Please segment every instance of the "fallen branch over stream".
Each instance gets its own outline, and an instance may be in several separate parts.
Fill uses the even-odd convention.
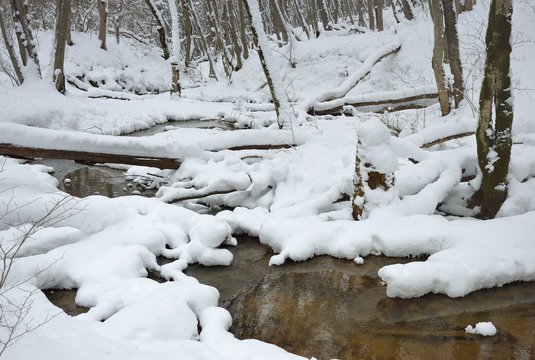
[[[115,154],[67,150],[47,149],[17,146],[10,144],[0,144],[0,154],[17,158],[28,159],[44,158],[51,159],[66,159],[88,164],[105,163],[113,163],[133,165],[153,167],[164,169],[178,169],[182,161],[176,159],[161,157],[139,156],[119,154]]]

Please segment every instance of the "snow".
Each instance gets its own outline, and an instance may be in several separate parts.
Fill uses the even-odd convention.
[[[475,328],[470,325],[467,326],[465,330],[467,334],[474,334],[484,336],[492,336],[496,335],[497,331],[497,330],[493,323],[491,322],[478,322],[475,327]]]
[[[457,297],[518,281],[535,281],[535,128],[531,85],[535,80],[532,68],[535,46],[530,39],[534,20],[526,2],[515,2],[514,31],[519,45],[514,47],[512,61],[515,116],[507,198],[496,219],[484,221],[473,218],[477,210],[466,207],[469,199],[480,184],[474,135],[430,146],[435,140],[477,130],[477,102],[483,67],[481,53],[488,1],[480,1],[472,12],[460,14],[458,23],[468,100],[444,119],[436,103],[424,109],[375,114],[364,108],[350,116],[311,117],[305,111],[362,101],[378,101],[436,92],[430,62],[432,43],[431,20],[421,14],[416,21],[393,24],[383,32],[324,31],[319,38],[294,43],[295,69],[287,63],[288,46],[277,49],[262,32],[259,40],[282,100],[287,99],[284,110],[300,115],[289,131],[268,128],[277,121],[257,56],[251,56],[229,82],[207,80],[205,64],[198,66],[199,77],[184,75],[183,98],[170,100],[166,92],[170,86],[169,65],[152,46],[110,42],[106,53],[90,35],[73,33],[75,45],[68,48],[65,75],[81,89],[69,85],[66,97],[58,94],[48,80],[28,82],[19,87],[8,86],[5,78],[0,79],[0,143],[54,149],[77,150],[175,158],[182,162],[178,170],[113,165],[148,187],[159,188],[154,200],[132,195],[113,199],[95,195],[80,200],[60,192],[49,167],[0,158],[0,243],[16,245],[31,228],[8,279],[9,284],[25,283],[4,293],[15,303],[31,293],[33,325],[57,315],[6,350],[7,359],[43,358],[112,359],[182,358],[187,359],[299,359],[278,347],[255,340],[237,340],[229,331],[233,319],[228,311],[218,306],[219,292],[182,272],[190,265],[230,266],[234,257],[227,247],[237,245],[236,234],[247,233],[273,249],[270,266],[326,255],[346,259],[359,266],[370,256],[425,258],[381,268],[378,274],[389,297],[412,298],[434,293]],[[353,199],[356,148],[362,160],[391,177],[391,190],[367,191],[365,199]],[[168,127],[168,131],[140,138],[119,135],[174,120],[225,119],[245,128],[233,131]],[[76,304],[91,307],[88,313],[71,318],[49,302],[40,290],[48,288],[77,289]],[[46,69],[51,33],[39,32],[39,55]],[[466,329],[470,334],[495,335],[493,323],[479,323]],[[350,204],[370,204],[365,220],[353,221]],[[250,0],[256,30],[263,32],[257,0]],[[171,282],[159,283],[146,277],[150,271]],[[382,55],[399,48],[396,53],[373,65]],[[159,255],[172,260],[164,266],[157,263]],[[59,202],[56,212],[39,221]],[[490,153],[490,165],[497,159]]]

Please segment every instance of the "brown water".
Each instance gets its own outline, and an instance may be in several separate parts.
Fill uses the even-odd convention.
[[[146,196],[154,196],[156,190],[146,190],[140,185],[132,182],[124,175],[124,171],[102,166],[92,166],[80,164],[70,160],[50,159],[44,159],[37,162],[54,168],[54,173],[51,174],[59,181],[58,187],[60,190],[77,197],[84,197],[92,195],[103,195],[111,198],[116,197],[135,194]]]
[[[63,310],[67,315],[75,316],[89,311],[89,308],[77,305],[75,302],[75,300],[77,289],[47,289],[42,291],[48,299],[55,305]]]
[[[411,260],[371,256],[366,258],[364,265],[357,265],[353,262],[322,256],[300,263],[291,262],[279,267],[268,267],[271,250],[256,239],[241,237],[237,248],[228,247],[234,254],[233,264],[228,267],[191,265],[185,272],[203,283],[216,287],[220,293],[220,304],[231,312],[233,319],[231,330],[239,339],[253,338],[276,344],[291,352],[308,357],[352,359],[535,359],[535,283],[513,283],[500,288],[479,291],[460,299],[451,299],[442,295],[429,295],[416,299],[391,299],[386,296],[386,289],[376,274],[380,267],[394,263],[405,263]],[[72,316],[88,310],[74,304],[76,290],[49,290],[45,293],[51,301]],[[493,321],[499,332],[495,337],[484,337],[466,334],[464,329],[469,324],[473,325],[481,321]],[[158,281],[164,281],[152,271],[148,277]],[[164,258],[159,258],[160,264],[170,262]]]
[[[391,299],[386,296],[386,289],[377,276],[378,269],[388,264],[409,262],[409,260],[373,256],[366,258],[364,265],[357,265],[353,262],[321,256],[302,263],[289,263],[279,267],[267,267],[271,253],[268,248],[251,239],[242,238],[236,251],[233,266],[226,268],[193,266],[186,271],[203,283],[215,286],[221,293],[220,305],[226,307],[233,315],[232,331],[238,338],[253,338],[276,344],[287,350],[307,357],[353,359],[535,359],[535,283],[515,283],[500,288],[480,291],[459,299],[451,299],[442,295],[429,295],[416,299]],[[466,334],[464,329],[469,324],[473,325],[481,321],[492,321],[498,329],[498,335],[488,338]]]

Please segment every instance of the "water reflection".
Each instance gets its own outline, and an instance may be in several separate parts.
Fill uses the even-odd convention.
[[[44,159],[37,162],[54,168],[54,173],[52,174],[59,182],[58,187],[60,190],[77,197],[84,197],[92,195],[103,195],[111,198],[121,196],[136,194],[141,194],[145,196],[154,196],[155,190],[146,190],[139,185],[128,181],[122,170],[114,169],[107,167],[83,165],[70,160],[50,159]]]
[[[202,120],[171,121],[146,129],[137,131],[124,135],[138,137],[149,136],[161,133],[170,130],[181,128],[213,129],[230,130],[235,130],[234,125],[227,122],[222,121],[218,119],[206,119]]]
[[[234,322],[231,330],[238,338],[254,338],[273,343],[293,352],[309,357],[351,359],[486,359],[531,359],[535,350],[535,283],[515,283],[500,288],[476,292],[464,298],[452,299],[442,295],[430,295],[417,299],[391,299],[386,297],[385,290],[377,276],[377,270],[384,265],[410,260],[368,256],[364,265],[357,265],[353,262],[325,257],[319,257],[303,263],[290,263],[280,267],[267,268],[270,252],[256,242],[242,239],[251,254],[256,246],[258,253],[265,252],[253,267],[249,269],[238,248],[238,269],[229,268],[227,277],[219,275],[214,279],[216,272],[199,266],[192,274],[202,282],[214,285],[232,300],[222,300],[233,315]],[[464,327],[481,321],[491,321],[498,327],[498,336],[487,338],[465,334]],[[228,296],[230,284],[234,284],[237,277],[243,286],[232,296]]]

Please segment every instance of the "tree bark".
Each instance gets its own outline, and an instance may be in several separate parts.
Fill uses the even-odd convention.
[[[243,55],[244,59],[248,59],[249,55],[249,44],[247,40],[247,20],[244,13],[243,8],[243,3],[240,1],[238,1],[238,6],[240,21],[240,39],[242,43],[242,45]]]
[[[163,57],[165,60],[169,59],[170,55],[168,46],[167,41],[167,37],[165,25],[160,13],[158,9],[152,0],[145,0],[146,5],[148,6],[157,24],[157,30],[159,37],[159,42],[163,52]]]
[[[66,89],[65,84],[64,66],[65,50],[67,42],[67,37],[71,7],[71,0],[57,0],[56,18],[55,41],[55,46],[54,67],[53,78],[57,91],[64,94]]]
[[[451,110],[448,91],[446,87],[443,65],[444,47],[444,40],[443,17],[441,7],[440,0],[430,0],[430,5],[431,15],[434,26],[434,44],[432,60],[432,67],[437,85],[442,116],[449,114]]]
[[[180,71],[179,65],[180,61],[180,34],[178,14],[178,9],[177,5],[176,0],[168,0],[168,4],[169,8],[172,26],[171,33],[172,44],[171,65],[171,96],[181,97]]]
[[[9,33],[8,35],[4,22],[2,14],[0,14],[0,29],[8,55],[15,73],[15,76],[19,85],[23,83],[24,80],[21,69],[21,65],[18,58],[17,59],[16,53],[12,39]]]
[[[447,51],[451,72],[453,76],[453,96],[456,109],[464,97],[464,85],[461,61],[460,62],[459,43],[456,22],[456,15],[453,6],[452,0],[443,0],[445,32],[445,36],[448,44]]]
[[[106,45],[107,29],[108,6],[108,0],[97,0],[98,4],[99,22],[99,26],[98,39],[100,40],[101,44],[100,48],[106,51],[107,47]]]
[[[322,23],[323,30],[327,30],[329,26],[328,16],[326,7],[325,0],[316,0],[317,7],[319,11],[321,23]]]
[[[378,31],[382,31],[384,30],[383,21],[383,0],[374,0],[374,7],[377,23],[377,29]]]
[[[482,181],[480,191],[473,196],[481,200],[480,217],[487,219],[494,218],[507,196],[507,177],[511,153],[512,139],[511,133],[513,117],[513,110],[511,93],[510,62],[511,47],[510,40],[512,24],[511,25],[513,6],[511,0],[492,0],[489,12],[489,23],[486,36],[486,60],[484,76],[480,96],[480,112],[478,129],[476,133],[479,167],[482,174]],[[493,106],[494,104],[495,124],[492,120]]]
[[[203,31],[202,31],[196,10],[193,6],[191,0],[185,0],[187,1],[186,5],[188,6],[190,14],[192,15],[193,24],[196,29],[197,33],[199,34],[200,42],[202,49],[206,55],[208,59],[209,63],[209,77],[217,79],[217,75],[216,75],[214,63],[211,55],[209,46]]]
[[[406,19],[410,21],[414,19],[414,18],[411,7],[410,8],[409,0],[401,0],[402,2],[402,6],[404,15]]]
[[[23,66],[27,67],[31,66],[28,59],[31,59],[35,68],[33,71],[39,77],[41,77],[41,73],[36,44],[31,26],[29,13],[28,10],[28,3],[20,0],[11,0],[12,11],[13,15],[13,20],[16,25],[15,30],[16,35],[19,46],[19,50]]]
[[[272,51],[269,48],[269,44],[260,43],[259,36],[265,36],[261,19],[254,18],[249,3],[253,1],[257,2],[257,0],[243,0],[244,8],[247,15],[250,20],[254,43],[257,50],[260,62],[269,87],[277,118],[277,123],[280,129],[283,125],[281,119],[281,105],[280,100],[277,95],[278,92],[276,88],[270,72],[269,66],[266,60],[266,55],[263,51]],[[258,10],[258,15],[260,15]],[[255,4],[258,6],[258,3]]]
[[[464,11],[471,11],[473,8],[473,4],[474,4],[473,0],[465,0],[464,7]]]
[[[368,13],[369,23],[369,27],[371,30],[375,30],[375,25],[374,6],[374,0],[367,0]]]

